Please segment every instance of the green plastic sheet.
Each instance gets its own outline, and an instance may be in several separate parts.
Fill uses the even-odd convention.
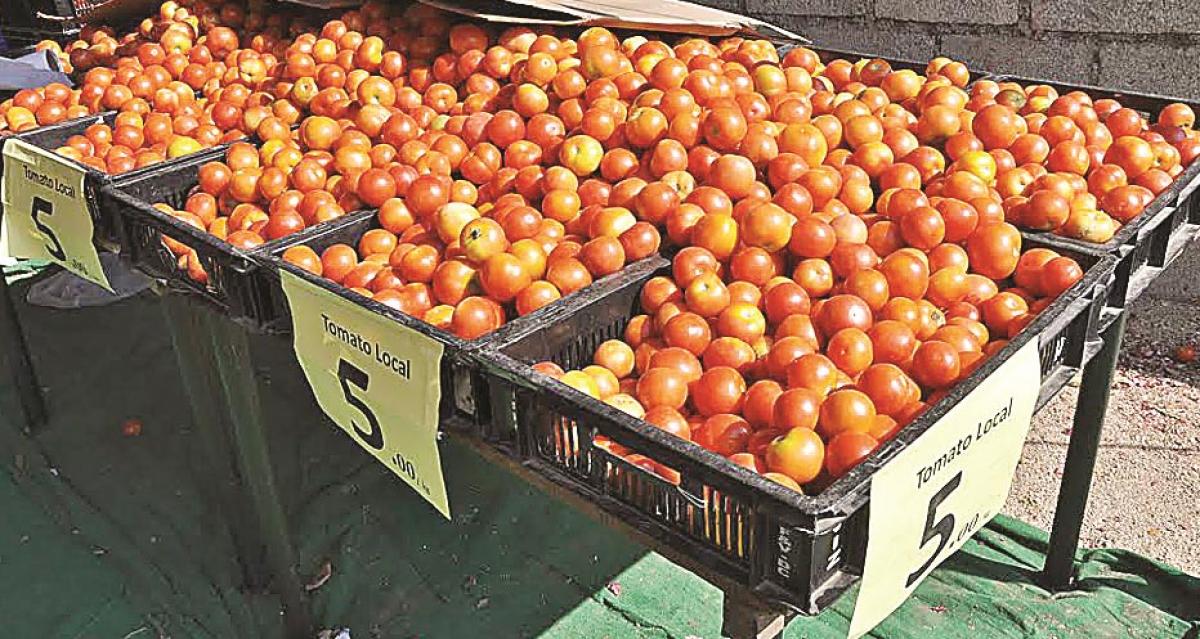
[[[211,504],[212,487],[231,480],[200,455],[212,425],[193,424],[158,299],[145,295],[109,307],[65,312],[19,306],[51,413],[49,426],[27,434],[20,426],[8,383],[0,407],[0,614],[8,637],[283,637],[279,600],[266,586],[247,587],[232,536],[249,524]],[[718,637],[722,614],[721,591],[611,529],[534,489],[450,436],[443,443],[443,461],[454,519],[449,523],[319,414],[284,341],[255,338],[255,367],[261,382],[275,473],[317,629],[349,627],[353,637]],[[1083,551],[1079,571],[1081,590],[1054,596],[1034,584],[1046,547],[1046,533],[1000,516],[933,574],[872,636],[890,639],[941,637],[1200,637],[1200,579],[1120,549]],[[793,619],[785,633],[788,638],[844,638],[853,605],[853,590],[819,616]],[[125,436],[121,426],[132,417],[143,423],[140,435]]]

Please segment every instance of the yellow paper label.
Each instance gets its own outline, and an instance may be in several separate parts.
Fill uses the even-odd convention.
[[[11,140],[3,147],[4,177],[0,198],[3,202],[3,231],[5,248],[11,256],[52,261],[82,277],[112,291],[111,287],[103,270],[93,240],[94,228],[86,200],[84,184],[85,170],[62,157],[19,140]]]
[[[848,636],[855,639],[870,631],[908,598],[929,572],[962,546],[970,537],[999,512],[1007,498],[1029,428],[1041,381],[1037,339],[1031,340],[916,440],[872,476],[868,544],[861,583]]]
[[[434,339],[399,324],[281,269],[282,287],[292,313],[294,351],[321,409],[359,444],[414,489],[448,519],[450,514],[437,441],[443,345]]]

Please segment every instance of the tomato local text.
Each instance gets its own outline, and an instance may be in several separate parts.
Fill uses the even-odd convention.
[[[966,452],[971,445],[980,440],[997,426],[1006,421],[1012,415],[1013,401],[1011,395],[1005,404],[989,418],[978,423],[975,434],[967,433],[930,465],[925,466],[917,472],[917,488],[921,487],[928,482],[957,457]]]
[[[77,198],[76,188],[69,184],[64,184],[52,176],[39,173],[28,166],[24,166],[24,175],[26,179],[38,185],[70,198]]]
[[[321,317],[325,332],[339,341],[369,357],[373,357],[375,361],[406,380],[411,380],[411,359],[397,357],[384,349],[379,344],[361,336],[357,333],[338,324],[323,313]]]

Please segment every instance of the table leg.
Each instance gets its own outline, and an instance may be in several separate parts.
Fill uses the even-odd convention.
[[[4,336],[3,350],[8,353],[9,366],[12,373],[14,387],[17,393],[25,419],[25,428],[30,431],[44,424],[47,416],[42,393],[31,360],[23,331],[16,313],[10,290],[2,274],[0,274],[0,335]]]
[[[1126,313],[1122,312],[1102,334],[1104,345],[1084,369],[1053,522],[1047,555],[1042,575],[1043,586],[1052,591],[1068,589],[1073,581],[1074,561],[1093,476],[1111,386],[1126,325]]]
[[[233,435],[241,476],[248,489],[264,544],[276,591],[282,598],[284,618],[289,637],[307,637],[312,635],[311,619],[298,572],[296,556],[283,508],[276,486],[259,395],[259,381],[253,367],[248,334],[245,328],[223,318],[213,317],[211,332],[219,372],[233,427]]]

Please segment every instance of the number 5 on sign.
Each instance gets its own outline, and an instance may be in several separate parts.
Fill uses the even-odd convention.
[[[868,543],[861,584],[850,626],[850,638],[855,639],[870,631],[908,598],[930,571],[961,547],[969,538],[998,513],[1005,503],[1028,431],[1041,380],[1037,339],[1033,338],[923,434],[879,469],[871,479]]]
[[[86,199],[84,170],[56,154],[19,140],[11,140],[5,145],[3,154],[4,176],[0,198],[3,202],[3,242],[11,256],[50,260],[86,279],[111,290],[93,242],[94,230]]]
[[[321,409],[361,446],[413,488],[447,518],[451,517],[437,443],[438,409],[441,397],[440,370],[443,348],[439,342],[351,302],[281,268],[280,275],[293,320],[294,351]]]

